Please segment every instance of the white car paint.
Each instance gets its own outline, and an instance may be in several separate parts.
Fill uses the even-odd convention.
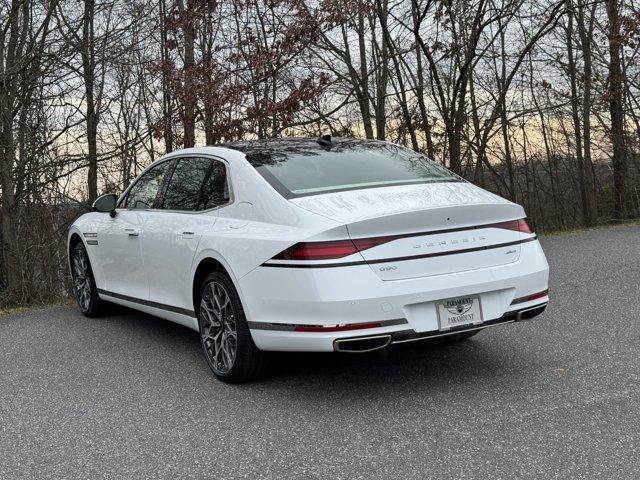
[[[241,298],[254,342],[260,349],[286,351],[334,351],[338,339],[403,333],[415,337],[448,333],[439,331],[436,304],[442,300],[470,295],[479,296],[486,327],[500,320],[519,320],[518,312],[547,305],[548,265],[535,234],[487,226],[526,217],[522,207],[466,182],[387,186],[330,193],[287,199],[276,191],[237,150],[219,147],[204,147],[173,152],[154,163],[190,156],[213,157],[226,163],[231,198],[229,205],[203,212],[117,209],[115,217],[94,211],[78,217],[69,230],[69,242],[79,237],[85,244],[101,298],[198,329],[194,299],[194,280],[199,264],[211,258],[221,263],[231,278]],[[399,238],[336,260],[305,260],[305,268],[299,268],[300,261],[272,258],[297,242],[360,239],[391,235]],[[341,331],[334,326],[382,322],[377,327]],[[308,326],[318,331],[294,331],[294,326]],[[530,301],[527,296],[541,292],[541,296]]]

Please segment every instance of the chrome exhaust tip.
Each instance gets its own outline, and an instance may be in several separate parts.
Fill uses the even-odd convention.
[[[348,353],[362,353],[369,352],[385,348],[391,343],[391,335],[378,335],[380,336],[375,336],[356,338],[338,339],[334,341],[334,351]]]

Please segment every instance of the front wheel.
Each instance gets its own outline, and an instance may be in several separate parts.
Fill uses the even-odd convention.
[[[82,243],[78,243],[73,249],[71,261],[71,268],[74,293],[79,307],[82,314],[88,317],[96,317],[105,313],[105,302],[100,299],[86,249]]]
[[[209,366],[217,378],[227,383],[242,383],[256,378],[263,372],[266,361],[266,353],[259,350],[253,342],[239,296],[233,284],[228,276],[221,272],[214,272],[206,278],[201,289],[198,315],[200,336],[204,355]]]

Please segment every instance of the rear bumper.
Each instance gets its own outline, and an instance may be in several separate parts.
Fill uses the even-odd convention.
[[[382,335],[353,337],[334,340],[334,351],[360,353],[384,348],[389,345],[399,344],[450,336],[456,334],[482,330],[491,327],[520,321],[531,320],[544,312],[547,306],[547,302],[541,304],[526,308],[521,310],[511,311],[497,319],[487,321],[480,325],[476,325],[471,327],[461,327],[444,332],[440,331],[435,331],[422,333],[418,333],[412,330],[405,330]]]
[[[315,269],[276,268],[260,267],[239,280],[243,302],[254,342],[262,350],[289,351],[334,351],[336,341],[358,337],[389,336],[389,343],[418,340],[440,335],[437,314],[437,303],[444,299],[473,295],[480,296],[484,322],[476,328],[486,328],[492,325],[512,322],[531,314],[526,312],[547,304],[548,295],[528,301],[526,296],[548,289],[548,265],[538,241],[523,244],[519,260],[506,265],[457,273],[405,280],[381,281],[368,265],[347,267]],[[373,323],[381,323],[380,327],[354,331],[326,330],[319,328],[315,331],[296,331],[294,326],[337,326]],[[446,331],[446,334],[457,333],[464,330]]]
[[[346,352],[364,352],[376,350],[392,345],[449,336],[455,334],[479,330],[501,325],[533,319],[544,312],[548,303],[548,298],[540,303],[509,311],[497,319],[487,320],[480,325],[468,326],[449,330],[445,332],[438,330],[434,330],[426,332],[418,332],[408,327],[408,323],[396,326],[370,329],[358,334],[354,332],[326,333],[295,332],[291,326],[281,325],[282,329],[267,329],[260,327],[251,329],[252,336],[257,346],[262,350],[275,351],[292,351],[325,352],[337,351]]]

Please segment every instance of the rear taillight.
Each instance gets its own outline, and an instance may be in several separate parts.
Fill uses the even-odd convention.
[[[508,221],[489,225],[488,227],[506,229],[523,233],[531,234],[533,231],[525,219],[520,219],[518,220]]]
[[[342,258],[353,254],[393,240],[398,237],[392,236],[380,237],[360,239],[313,242],[300,242],[288,248],[274,257],[274,259],[285,260],[326,260]]]
[[[427,235],[431,232],[426,232],[422,234],[397,235],[378,237],[364,238],[349,240],[319,241],[315,242],[300,242],[286,249],[272,258],[275,260],[294,260],[298,261],[305,260],[329,260],[342,258],[401,238],[422,235]],[[529,234],[534,233],[525,219],[514,220],[476,227],[474,228],[498,228],[511,230]]]
[[[289,260],[324,260],[341,258],[358,252],[356,247],[351,240],[339,240],[337,241],[309,242],[300,242],[288,248],[274,257],[274,259]]]
[[[370,238],[354,239],[353,241],[359,251],[363,251],[376,246],[393,241],[401,237],[395,236],[386,236],[384,237],[376,237]]]

